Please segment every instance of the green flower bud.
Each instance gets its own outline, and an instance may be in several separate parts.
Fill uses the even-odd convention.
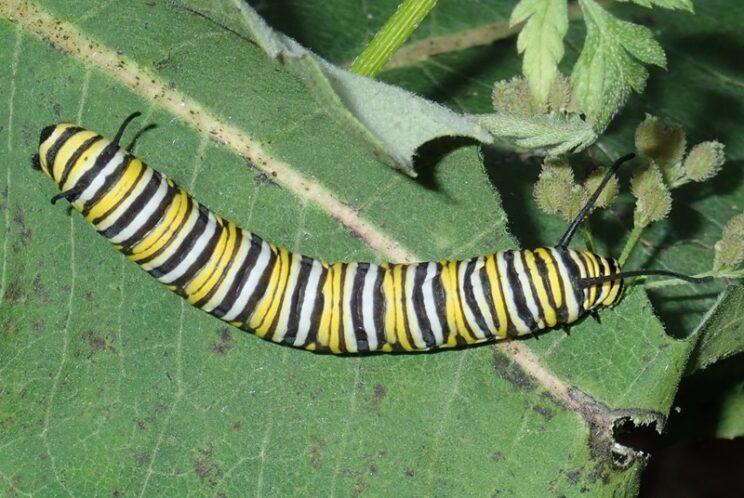
[[[671,208],[671,196],[658,169],[652,167],[648,167],[634,174],[631,180],[631,189],[633,194],[637,199],[634,215],[634,225],[644,227],[653,222],[663,219],[668,215]]]
[[[575,183],[572,169],[565,161],[548,161],[544,162],[538,181],[533,188],[533,195],[538,205],[543,212],[550,214],[558,214],[564,219],[569,221],[575,217],[588,199],[583,188]]]
[[[572,90],[570,80],[564,75],[559,73],[554,80],[547,97],[547,104],[549,110],[562,112],[575,110],[572,101]]]
[[[608,207],[617,194],[619,189],[617,177],[613,176],[609,181],[597,199],[595,205],[597,207]],[[584,192],[587,199],[595,192],[602,180],[605,174],[605,171],[596,170],[588,177],[583,186]]]
[[[541,106],[536,102],[532,96],[527,82],[524,78],[515,77],[510,80],[498,81],[494,83],[492,94],[492,103],[495,111],[508,114],[512,114],[522,116],[531,116],[541,112]]]
[[[732,218],[728,223],[724,229],[721,240],[715,244],[715,255],[713,267],[714,271],[723,268],[729,268],[734,269],[744,261],[744,212]]]
[[[687,177],[692,180],[697,181],[704,181],[716,175],[720,170],[725,160],[724,153],[724,145],[716,141],[711,141],[698,144],[692,149],[684,161],[683,168]]]
[[[636,128],[635,139],[636,148],[640,154],[654,161],[663,169],[670,168],[681,161],[684,154],[686,143],[685,133],[681,127],[675,124],[663,122],[654,116],[647,114],[645,120]]]

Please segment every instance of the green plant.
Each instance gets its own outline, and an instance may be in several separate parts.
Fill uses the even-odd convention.
[[[76,217],[47,204],[53,192],[47,180],[27,167],[42,126],[66,119],[112,133],[123,116],[140,109],[159,127],[141,136],[136,153],[181,182],[213,208],[271,240],[325,259],[428,259],[464,257],[495,250],[557,240],[566,223],[542,213],[530,197],[540,171],[524,150],[578,144],[555,154],[601,147],[615,158],[629,149],[643,112],[674,117],[696,141],[717,139],[726,144],[727,163],[712,181],[676,188],[670,217],[647,225],[627,267],[659,266],[699,273],[728,265],[744,194],[739,175],[743,148],[733,104],[743,96],[728,54],[702,60],[695,51],[721,38],[741,40],[738,15],[720,16],[731,4],[722,0],[700,3],[697,14],[582,1],[598,31],[641,12],[668,53],[669,75],[653,69],[647,94],[628,98],[644,69],[638,65],[613,101],[585,95],[589,106],[555,105],[534,121],[538,137],[517,150],[499,135],[491,145],[420,144],[438,136],[465,135],[486,143],[493,138],[479,120],[493,114],[493,81],[509,81],[523,70],[508,22],[515,3],[439,2],[374,81],[343,71],[396,9],[398,2],[265,2],[259,12],[277,32],[240,1],[134,2],[0,0],[0,51],[9,68],[0,74],[0,193],[0,297],[0,484],[3,494],[199,494],[482,495],[501,491],[524,495],[637,492],[644,455],[614,438],[619,424],[650,424],[660,430],[674,414],[676,388],[685,377],[742,350],[742,288],[668,286],[651,291],[653,308],[640,288],[600,318],[524,341],[436,355],[332,358],[281,348],[235,332],[183,304],[133,268]],[[623,177],[614,204],[594,213],[589,229],[599,251],[618,255],[634,220]],[[567,75],[585,41],[581,23],[569,24],[558,69]],[[732,436],[744,433],[739,416],[706,429]],[[723,391],[721,406],[740,407],[740,389]],[[585,185],[580,156],[570,156],[575,182]],[[628,105],[607,130],[597,125],[615,113],[625,97]],[[417,151],[419,180],[403,176],[386,165],[411,173]],[[511,130],[520,131],[522,115],[514,114]]]

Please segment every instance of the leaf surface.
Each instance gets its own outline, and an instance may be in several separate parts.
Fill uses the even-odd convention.
[[[292,73],[244,39],[193,13],[156,2],[38,2],[53,22],[23,17],[4,0],[0,2],[0,51],[11,69],[0,75],[0,177],[2,196],[0,336],[0,484],[5,493],[182,495],[189,494],[481,495],[499,492],[526,495],[624,494],[636,491],[642,465],[631,450],[613,455],[612,425],[623,418],[661,425],[669,410],[690,349],[688,343],[667,336],[641,291],[601,315],[602,324],[586,319],[566,333],[559,330],[514,343],[426,355],[330,357],[278,347],[232,329],[187,305],[127,262],[77,216],[47,202],[55,192],[52,183],[28,167],[42,126],[70,119],[110,135],[127,113],[141,108],[160,127],[142,136],[136,152],[188,188],[204,203],[264,237],[303,253],[332,260],[459,258],[517,246],[506,225],[522,243],[556,241],[564,224],[535,214],[527,193],[538,172],[499,149],[432,147],[424,177],[414,181],[386,167],[321,109],[315,97]],[[511,75],[520,66],[512,43],[448,55],[387,75],[430,98],[438,91],[457,110],[486,113],[490,84],[469,76],[463,65]],[[725,215],[714,203],[730,205],[742,196],[741,189],[708,196],[693,205],[717,219]],[[654,256],[672,266],[696,257],[684,252]],[[715,235],[707,225],[697,234],[708,243]],[[663,239],[663,230],[649,235],[654,244]],[[448,29],[421,25],[444,36]]]
[[[723,292],[714,306],[701,323],[696,333],[698,337],[688,370],[692,372],[696,370],[705,368],[710,365],[744,351],[744,309],[744,286],[738,285],[732,285]]]

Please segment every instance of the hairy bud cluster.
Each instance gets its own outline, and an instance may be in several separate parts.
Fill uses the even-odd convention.
[[[698,144],[694,146],[684,161],[683,168],[687,177],[691,180],[701,182],[713,177],[719,172],[725,160],[724,153],[724,145],[716,141],[710,141]]]
[[[597,188],[605,173],[598,171],[591,175],[583,185],[576,184],[572,169],[567,161],[559,160],[547,160],[543,165],[539,178],[533,189],[533,196],[542,211],[549,214],[557,214],[567,221],[572,221]],[[618,192],[617,180],[612,178],[598,199],[594,207],[606,207]]]
[[[498,81],[494,83],[492,94],[492,105],[496,112],[520,116],[532,116],[549,113],[555,111],[573,111],[571,102],[572,94],[570,82],[565,76],[559,74],[555,79],[547,96],[546,103],[542,103],[533,96],[526,78],[515,77],[510,80]]]
[[[744,260],[744,213],[732,218],[728,223],[724,229],[722,237],[715,245],[714,271],[718,271],[722,269],[728,269],[735,270]]]
[[[671,195],[663,180],[662,176],[657,168],[652,165],[635,173],[631,179],[631,189],[633,194],[637,199],[634,215],[634,225],[644,227],[651,223],[665,218],[671,210]]]
[[[640,154],[650,159],[663,168],[671,167],[682,160],[686,145],[685,131],[678,125],[661,121],[655,116],[647,114],[645,120],[636,128],[635,139],[636,148]]]
[[[667,186],[672,189],[693,181],[704,181],[716,175],[720,170],[724,162],[724,145],[716,141],[703,142],[694,146],[685,158],[686,138],[684,130],[677,124],[662,121],[648,113],[645,120],[637,127],[635,139],[637,150],[659,168]]]

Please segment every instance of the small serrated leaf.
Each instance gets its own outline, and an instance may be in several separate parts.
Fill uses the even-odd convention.
[[[617,0],[621,2],[631,2],[641,6],[650,8],[656,6],[668,9],[679,9],[686,10],[690,12],[694,12],[692,0]]]
[[[552,87],[558,72],[557,66],[564,54],[563,39],[568,28],[568,15],[567,2],[563,0],[522,0],[514,9],[510,22],[511,25],[527,20],[520,33],[517,42],[518,53],[523,54],[523,72],[529,83],[532,94],[541,104],[545,102]]]
[[[595,129],[599,131],[603,130],[628,97],[631,91],[642,92],[649,73],[639,61],[664,67],[666,63],[664,53],[659,44],[652,38],[650,30],[642,26],[619,20],[601,7],[593,0],[580,0],[580,5],[584,14],[587,27],[587,34],[584,47],[574,67],[572,81],[575,97],[580,108],[595,121]]]

